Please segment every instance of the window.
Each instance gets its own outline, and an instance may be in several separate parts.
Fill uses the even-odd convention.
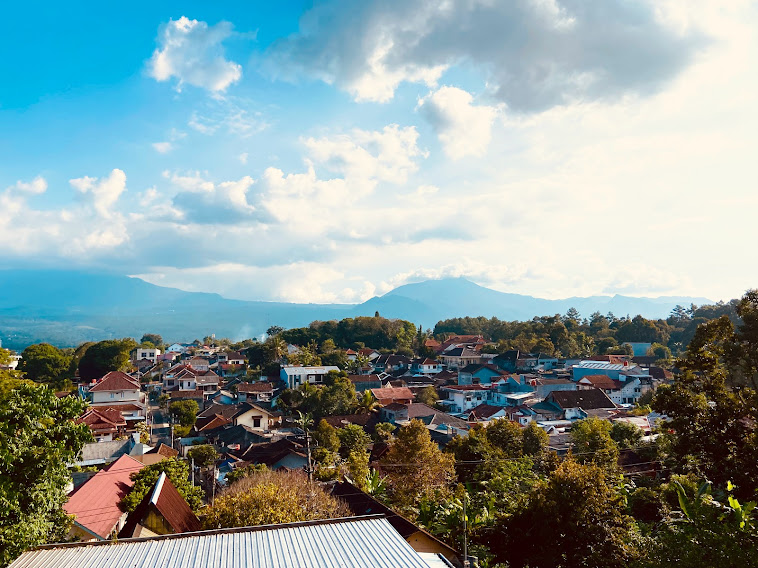
[[[256,428],[260,428],[261,426],[261,418],[257,417],[255,418],[253,418],[253,427]]]

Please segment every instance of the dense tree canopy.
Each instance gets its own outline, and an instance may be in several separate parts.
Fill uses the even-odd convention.
[[[129,364],[130,352],[138,346],[132,337],[118,340],[106,340],[88,346],[78,364],[80,379],[88,381],[99,378],[111,371],[124,370]]]
[[[65,354],[58,348],[46,343],[42,343],[29,346],[22,353],[22,358],[19,369],[29,379],[36,382],[52,384],[56,388],[62,388],[67,378],[71,377],[70,368],[72,357]]]
[[[0,565],[6,565],[27,548],[64,537],[70,524],[62,508],[67,499],[66,489],[69,479],[67,464],[75,461],[84,444],[93,439],[87,425],[78,425],[73,421],[84,411],[85,403],[72,397],[58,398],[47,387],[24,384],[0,396]]]
[[[165,473],[177,490],[188,503],[193,510],[198,510],[202,505],[202,489],[191,484],[189,478],[190,471],[187,462],[175,458],[161,460],[154,464],[145,467],[138,471],[131,474],[131,478],[134,482],[131,492],[122,499],[122,505],[126,511],[133,511],[139,504],[147,493],[153,488],[161,473]]]

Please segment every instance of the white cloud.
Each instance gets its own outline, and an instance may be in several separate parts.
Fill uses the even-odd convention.
[[[185,175],[163,173],[180,191],[173,196],[172,201],[173,207],[182,214],[183,219],[189,222],[210,225],[218,223],[237,223],[251,219],[256,212],[256,208],[248,202],[248,192],[254,183],[253,179],[247,176],[235,181],[226,181],[217,183],[204,179],[198,171]]]
[[[242,152],[238,157],[238,159],[242,165],[247,164],[248,160],[248,156],[249,156],[247,152]]]
[[[164,154],[170,152],[173,148],[172,142],[163,141],[165,142],[157,142],[152,144],[152,147],[159,153]]]
[[[187,125],[194,130],[203,134],[210,136],[220,132],[244,138],[252,136],[266,129],[268,125],[262,113],[255,109],[255,105],[252,101],[238,97],[226,96],[222,98],[214,98],[204,102],[201,109],[193,110]]]
[[[417,146],[418,134],[414,126],[402,128],[395,124],[384,127],[383,131],[366,131],[357,129],[348,134],[317,139],[309,138],[303,142],[310,151],[310,155],[313,160],[350,179],[373,179],[395,183],[404,183],[410,174],[419,169],[415,159],[423,154]]]
[[[350,92],[358,100],[389,101],[402,81],[434,86],[446,69],[460,64],[487,74],[495,96],[516,110],[536,111],[579,100],[614,100],[631,93],[655,93],[691,61],[695,49],[705,43],[699,33],[691,28],[674,27],[659,17],[658,3],[607,0],[599,2],[525,0],[518,2],[494,2],[490,0],[451,0],[439,3],[420,0],[368,0],[358,3],[348,0],[317,0],[301,19],[299,33],[273,43],[268,52],[273,75],[289,78],[312,76]]]
[[[91,201],[95,209],[99,215],[105,218],[111,217],[112,213],[111,209],[121,195],[126,189],[126,175],[121,169],[114,169],[107,178],[98,179],[86,176],[69,180],[70,185],[75,189],[83,196]]]
[[[158,41],[159,46],[154,52],[148,64],[148,73],[158,81],[165,81],[174,78],[178,79],[177,89],[181,89],[185,83],[214,92],[222,92],[241,78],[243,68],[238,64],[225,58],[222,42],[232,35],[232,25],[227,22],[221,22],[214,26],[210,26],[205,22],[182,17],[177,20],[171,20],[160,29]]]
[[[26,182],[19,180],[14,185],[9,187],[6,191],[11,192],[15,192],[32,195],[39,195],[45,193],[48,187],[46,179],[41,176],[37,176],[31,182]]]
[[[456,87],[444,86],[419,100],[418,108],[429,121],[437,133],[446,154],[455,160],[468,156],[480,156],[485,153],[490,142],[492,126],[499,112],[497,107],[482,105],[474,105],[472,95],[466,91]]]

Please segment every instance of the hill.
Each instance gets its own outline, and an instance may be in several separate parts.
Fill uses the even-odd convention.
[[[216,294],[189,292],[158,286],[127,276],[69,271],[35,270],[0,270],[0,338],[6,348],[21,349],[29,344],[45,341],[61,346],[71,346],[87,341],[129,336],[139,338],[145,332],[158,333],[168,340],[189,341],[214,333],[218,336],[238,339],[259,336],[271,325],[298,327],[308,325],[311,321],[373,315],[378,310],[384,317],[405,319],[432,328],[440,319],[480,315],[511,320],[526,320],[535,316],[562,313],[574,306],[584,317],[595,311],[613,312],[617,315],[642,315],[649,318],[666,317],[677,303],[682,305],[712,303],[704,298],[635,298],[621,295],[547,300],[524,295],[503,293],[480,286],[464,278],[433,280],[405,285],[360,304],[298,304],[275,302],[230,300]]]

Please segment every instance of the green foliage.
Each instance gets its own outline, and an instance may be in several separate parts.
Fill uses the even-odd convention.
[[[498,561],[507,561],[511,567],[554,568],[582,567],[591,568],[625,568],[637,558],[638,552],[633,545],[634,531],[632,519],[622,513],[620,497],[608,483],[603,469],[594,465],[583,465],[571,460],[565,460],[547,480],[535,486],[524,506],[511,516],[500,518],[484,541]]]
[[[89,346],[86,350],[78,363],[79,375],[83,380],[88,381],[99,378],[111,371],[123,370],[128,367],[130,352],[138,346],[131,337],[118,340],[105,340]]]
[[[286,330],[278,335],[288,342],[302,346],[315,342],[320,344],[331,339],[336,347],[345,349],[354,347],[357,342],[378,349],[409,349],[416,335],[416,328],[413,323],[402,320],[391,320],[380,316],[368,317],[346,318],[340,321],[312,322],[309,327]]]
[[[163,339],[161,335],[157,334],[145,333],[140,340],[140,344],[150,343],[157,348],[162,349],[164,345]]]
[[[122,499],[121,503],[126,511],[131,512],[137,507],[147,493],[153,488],[161,473],[165,473],[177,490],[195,512],[202,506],[202,499],[203,493],[201,488],[193,486],[189,481],[189,467],[187,463],[176,458],[162,460],[154,464],[147,466],[136,472],[132,473],[130,477],[134,482],[131,492]]]
[[[545,430],[539,426],[532,420],[523,431],[522,435],[523,439],[523,451],[524,455],[533,456],[538,456],[547,451],[549,440],[549,436]]]
[[[26,378],[36,382],[48,383],[57,388],[62,388],[65,384],[68,376],[72,357],[66,355],[59,349],[46,343],[28,346],[22,353],[22,359],[19,368],[24,374]]]
[[[0,505],[0,565],[6,565],[27,548],[47,542],[50,538],[60,538],[70,524],[62,508],[66,500],[66,486],[69,480],[66,464],[74,461],[85,443],[92,441],[90,430],[85,424],[78,425],[73,421],[85,410],[85,403],[70,396],[59,400],[48,387],[23,384],[5,394],[0,399]]]
[[[194,446],[188,450],[187,455],[188,459],[193,460],[196,466],[203,467],[209,467],[215,464],[215,463],[218,458],[218,453],[215,448],[215,447],[209,444],[203,444]]]
[[[311,484],[299,473],[267,471],[255,474],[237,481],[221,494],[207,510],[202,524],[208,529],[276,524],[310,520],[344,517],[350,515],[349,510],[343,502],[327,493],[319,485]]]
[[[374,437],[376,442],[386,442],[390,441],[393,437],[393,433],[397,427],[391,423],[385,422],[381,422],[376,424],[375,429],[374,428],[375,433]]]
[[[334,453],[339,452],[340,443],[340,439],[337,432],[337,429],[333,427],[323,419],[321,419],[312,435],[314,440],[318,446]]]
[[[381,471],[386,474],[389,488],[388,495],[393,505],[409,514],[413,515],[413,509],[423,500],[434,500],[449,493],[450,484],[454,477],[454,457],[447,453],[443,454],[438,447],[431,439],[429,432],[423,422],[413,419],[409,424],[400,428],[395,439],[390,443],[390,448],[381,463]]]
[[[367,451],[363,450],[356,451],[351,451],[348,455],[345,464],[346,472],[350,479],[362,490],[366,490],[366,482],[370,475],[369,466],[369,455]]]
[[[182,400],[173,402],[169,406],[169,414],[176,419],[181,426],[193,426],[197,419],[197,415],[199,411],[199,407],[197,402],[193,400]]]
[[[595,464],[612,473],[618,469],[618,461],[619,451],[618,447],[610,435],[612,426],[608,421],[592,417],[574,423],[571,428],[572,452],[580,464]]]
[[[353,453],[357,454],[366,453],[367,447],[371,442],[371,438],[360,426],[353,424],[347,424],[344,428],[340,428],[337,433],[340,443],[340,454],[345,457]]]
[[[505,457],[521,457],[523,446],[523,436],[521,428],[515,423],[507,419],[498,419],[492,421],[485,429],[487,439],[493,448],[500,450]]]
[[[430,406],[435,406],[440,397],[437,391],[434,387],[430,385],[420,391],[417,395],[417,401],[421,403],[426,404]]]
[[[379,404],[378,403],[370,391],[366,390],[365,392],[360,395],[357,395],[356,412],[360,414],[367,414],[378,408]]]
[[[318,387],[308,383],[303,384],[297,389],[285,389],[279,396],[279,404],[283,409],[296,410],[310,414],[318,419],[327,416],[350,414],[357,408],[356,390],[353,384],[347,377],[345,372],[330,371],[325,378],[323,386]]]
[[[240,468],[236,468],[226,475],[225,479],[229,484],[233,484],[241,479],[255,475],[269,470],[265,464],[248,464],[245,466]]]
[[[641,445],[644,433],[640,428],[633,424],[628,422],[618,420],[613,423],[609,432],[610,437],[620,449],[635,448]]]

